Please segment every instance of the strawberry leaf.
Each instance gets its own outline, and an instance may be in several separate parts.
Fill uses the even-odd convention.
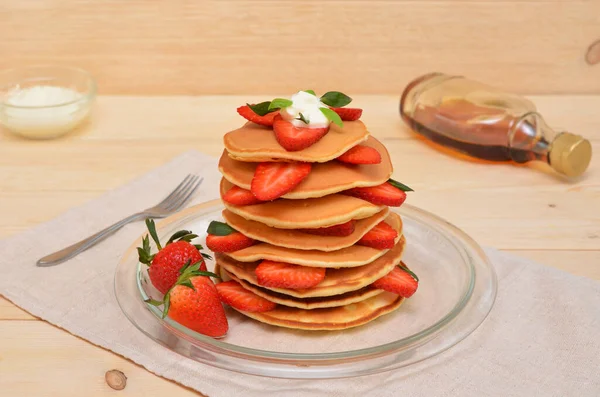
[[[137,247],[139,262],[148,265],[150,265],[154,257],[151,253],[149,238],[147,234],[142,240],[142,247]]]
[[[203,246],[199,244],[194,244],[194,245],[196,248],[197,249],[200,251],[203,249]]]
[[[413,189],[401,183],[390,178],[388,181],[391,185],[405,192],[410,191],[414,191]]]
[[[162,316],[163,320],[167,315],[170,307],[170,292],[169,290],[165,296]]]
[[[149,298],[145,300],[145,302],[154,306],[158,306],[156,307],[163,305],[163,303],[165,302],[156,300]]]
[[[201,253],[201,254],[204,258],[208,260],[212,260],[213,259],[211,255],[205,253]]]
[[[184,286],[190,288],[195,291],[195,288],[192,283],[190,279],[187,279],[178,284],[179,285]]]
[[[329,106],[334,107],[342,107],[349,104],[353,99],[342,93],[334,91],[331,91],[326,93],[320,98],[321,102]]]
[[[154,220],[147,218],[145,221],[147,227],[150,234],[150,235],[156,244],[156,245],[159,250],[162,249],[158,236],[157,236],[155,224]]]
[[[327,118],[329,120],[335,124],[341,127],[343,127],[343,123],[339,115],[334,111],[329,108],[321,107],[320,110]]]
[[[316,96],[315,91],[311,90],[305,90],[303,91],[312,95]]]
[[[417,275],[405,266],[402,264],[397,265],[404,271],[408,273],[410,275],[418,282],[419,282],[419,279]]]
[[[271,102],[268,108],[270,111],[273,110],[284,108],[291,106],[293,103],[291,100],[282,98],[277,98],[272,101]]]
[[[212,221],[209,225],[207,229],[207,233],[212,235],[221,236],[226,236],[232,233],[234,233],[237,231],[235,229],[231,228],[228,224],[221,222],[216,221]]]
[[[183,239],[185,236],[193,234],[191,231],[185,230],[180,230],[172,235],[169,239],[166,245],[167,245],[173,242]],[[189,242],[191,239],[189,240],[183,240]],[[193,235],[196,237],[197,237],[197,235]]]
[[[263,102],[256,104],[250,105],[252,104],[247,104],[251,110],[255,113],[260,116],[263,116],[271,112],[269,109],[269,107],[271,103],[270,101],[265,101],[267,102]]]
[[[306,119],[304,115],[302,114],[304,113],[299,113],[299,117],[296,119],[302,121],[306,124],[308,124],[311,122],[307,119]]]

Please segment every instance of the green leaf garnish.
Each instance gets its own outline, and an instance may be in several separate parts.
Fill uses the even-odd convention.
[[[388,181],[391,185],[405,192],[410,191],[414,191],[414,190],[406,185],[403,184],[390,178]]]
[[[349,104],[353,99],[342,93],[334,91],[330,91],[321,96],[320,100],[325,104],[332,107],[342,107]]]
[[[252,105],[251,104],[247,104],[253,112],[260,116],[263,116],[271,112],[269,109],[269,107],[271,103],[270,101],[267,101]]]
[[[304,122],[305,124],[309,124],[310,122],[309,120],[305,118],[305,116],[301,113],[299,113],[299,117],[297,119]]]
[[[304,90],[304,92],[311,94],[315,96],[316,96],[315,91],[311,90]]]
[[[272,100],[268,108],[270,111],[274,110],[288,107],[292,105],[293,103],[291,100],[282,98],[277,98],[273,100]]]
[[[148,230],[150,234],[150,235],[156,244],[156,245],[159,250],[162,249],[159,239],[157,235],[156,230],[155,223],[153,219],[147,218],[145,221]]]
[[[417,275],[405,266],[402,264],[397,265],[404,271],[411,275],[418,283],[419,281],[419,279]]]
[[[221,222],[216,221],[212,221],[209,225],[207,229],[207,233],[212,235],[221,236],[225,236],[230,234],[236,232],[236,230],[230,227],[228,224]]]
[[[343,127],[343,123],[339,115],[334,111],[329,108],[321,107],[320,110],[327,118],[329,120],[335,124],[341,127]]]

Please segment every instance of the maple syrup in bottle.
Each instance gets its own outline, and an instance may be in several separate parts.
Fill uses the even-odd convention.
[[[547,125],[532,102],[520,96],[504,92],[484,84],[459,76],[453,76],[440,73],[433,73],[419,77],[408,84],[402,95],[400,103],[400,113],[403,119],[414,131],[435,143],[475,158],[491,161],[526,163],[532,161],[540,161],[548,163],[554,170],[564,175],[572,177],[581,175],[588,167],[592,154],[590,142],[582,137],[568,132],[556,132]]]

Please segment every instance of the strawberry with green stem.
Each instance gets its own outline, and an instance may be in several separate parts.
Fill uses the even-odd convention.
[[[243,249],[253,245],[255,241],[237,231],[226,223],[216,221],[212,221],[207,228],[206,246],[214,252],[231,252]]]
[[[388,181],[380,185],[369,187],[360,187],[351,189],[341,192],[343,194],[359,198],[377,205],[395,206],[396,207],[401,206],[407,198],[406,192],[414,190],[400,182],[390,179]]]
[[[200,245],[195,245],[190,242],[198,236],[190,231],[186,230],[182,230],[175,233],[170,237],[163,248],[157,234],[155,224],[152,219],[146,219],[146,225],[150,236],[155,243],[158,250],[157,254],[152,254],[148,235],[144,236],[142,240],[142,247],[137,247],[139,261],[149,266],[148,273],[153,286],[163,294],[167,292],[176,282],[179,275],[179,271],[189,260],[193,263],[200,263],[202,270],[206,271],[206,266],[204,262],[204,258],[211,259],[210,255],[200,252],[204,248]]]
[[[162,318],[169,317],[180,324],[199,333],[213,337],[222,337],[228,332],[228,321],[217,290],[210,277],[219,278],[216,274],[201,270],[204,262],[197,262],[193,264],[189,260],[178,272],[178,277],[173,286],[166,291],[162,301],[151,299],[145,300],[150,305],[163,307]]]
[[[394,267],[390,273],[374,282],[373,287],[384,290],[401,296],[405,298],[410,298],[416,291],[418,287],[419,279],[415,273],[409,269],[402,263]]]

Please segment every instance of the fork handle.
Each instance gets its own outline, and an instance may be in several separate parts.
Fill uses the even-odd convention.
[[[116,223],[83,240],[63,249],[39,259],[36,264],[40,267],[47,267],[56,265],[72,258],[98,243],[127,224],[145,217],[145,213],[138,213],[127,217]]]

